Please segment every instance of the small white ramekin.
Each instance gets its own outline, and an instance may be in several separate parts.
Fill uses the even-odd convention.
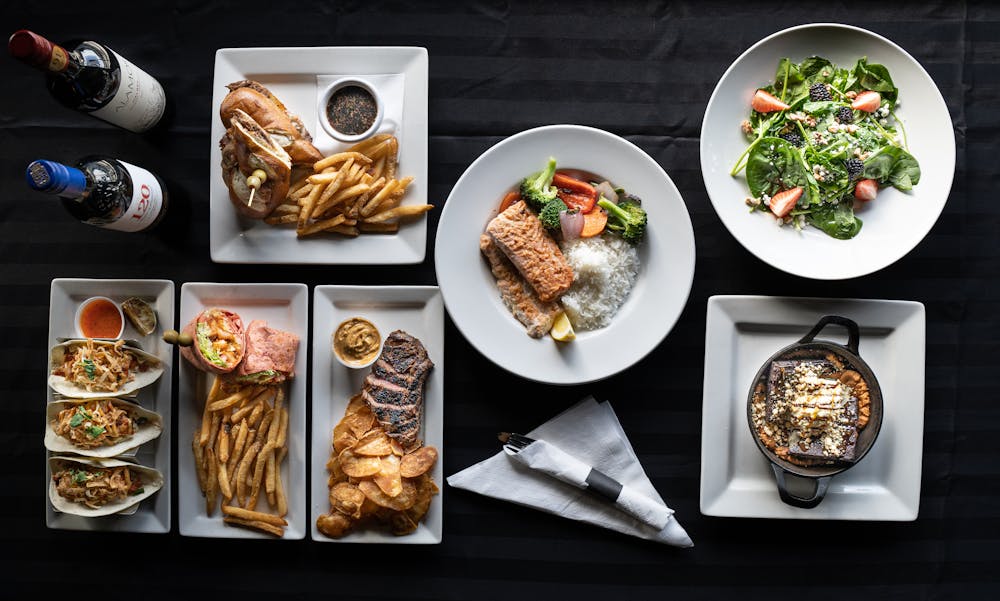
[[[377,131],[384,117],[384,103],[376,87],[368,81],[360,77],[348,76],[336,80],[331,83],[320,97],[318,104],[319,121],[323,129],[332,137],[342,142],[349,143],[357,142],[369,137]],[[337,131],[330,122],[327,113],[327,104],[334,93],[340,89],[349,86],[357,86],[369,92],[375,100],[376,106],[376,117],[368,129],[358,134],[347,134]]]
[[[80,318],[85,307],[94,302],[100,300],[109,302],[116,307],[121,323],[121,327],[114,339],[122,338],[125,328],[125,317],[120,304],[107,297],[101,296],[95,296],[86,299],[78,305],[75,315],[74,321],[76,331],[79,337],[86,338],[80,325]]]

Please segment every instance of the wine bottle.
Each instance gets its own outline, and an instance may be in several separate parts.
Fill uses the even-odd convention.
[[[131,232],[151,229],[163,219],[167,208],[167,197],[165,188],[159,178],[147,170],[113,158],[93,155],[81,159],[73,166],[46,160],[35,160],[27,166],[26,176],[29,186],[36,190],[60,196],[65,209],[81,222],[109,229]]]
[[[163,115],[166,103],[163,89],[157,80],[103,44],[85,40],[69,42],[58,46],[42,36],[27,30],[19,30],[10,37],[8,47],[10,54],[23,62],[46,72],[49,92],[63,105],[89,114],[113,124],[138,133],[146,131],[155,126]]]

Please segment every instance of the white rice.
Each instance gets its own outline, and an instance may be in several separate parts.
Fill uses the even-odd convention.
[[[638,275],[640,263],[636,248],[612,233],[590,238],[581,238],[561,244],[561,248],[574,273],[574,281],[570,288],[561,298],[562,305],[575,330],[585,331],[606,327],[630,294]]]

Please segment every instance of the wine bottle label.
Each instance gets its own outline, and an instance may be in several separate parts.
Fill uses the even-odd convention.
[[[48,70],[54,72],[60,72],[65,70],[69,63],[69,59],[67,51],[60,46],[53,44],[48,66]]]
[[[107,229],[130,232],[140,231],[150,226],[156,219],[163,208],[163,191],[158,180],[149,170],[119,160],[120,164],[127,170],[132,182],[132,196],[130,204],[125,213],[113,222],[101,225]]]
[[[90,113],[108,122],[137,133],[145,131],[154,126],[162,116],[165,108],[165,95],[162,87],[157,80],[117,53],[111,51],[117,59],[120,67],[120,78],[118,91],[108,104]]]

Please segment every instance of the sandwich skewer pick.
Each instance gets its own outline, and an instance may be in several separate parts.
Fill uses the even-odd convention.
[[[249,208],[252,204],[256,190],[268,179],[266,173],[260,169],[255,169],[247,179],[247,184],[251,189],[250,195],[247,204]]]

